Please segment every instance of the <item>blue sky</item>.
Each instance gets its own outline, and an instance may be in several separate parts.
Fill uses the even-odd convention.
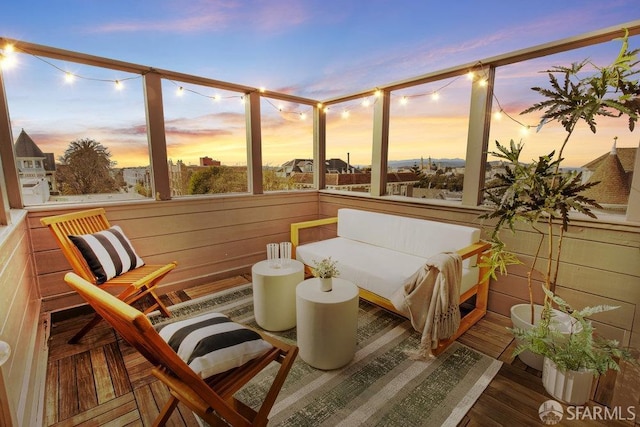
[[[0,36],[129,62],[298,95],[321,100],[469,62],[639,19],[640,7],[637,0],[485,1],[458,0],[449,2],[394,0],[343,1],[247,0],[202,1],[155,0],[131,1],[77,0],[61,2],[25,0],[6,2],[0,15]],[[22,119],[19,91],[7,88],[13,108],[12,118]],[[6,72],[5,79],[7,85],[20,78]],[[43,131],[32,128],[31,132],[45,139]]]
[[[488,1],[413,1],[402,0],[334,1],[256,0],[194,1],[162,0],[126,1],[78,0],[61,2],[28,0],[6,2],[0,15],[0,35],[46,45],[253,86],[264,86],[315,98],[321,98],[372,87],[377,83],[393,81],[506,52],[575,35],[640,18],[640,6],[636,0]]]

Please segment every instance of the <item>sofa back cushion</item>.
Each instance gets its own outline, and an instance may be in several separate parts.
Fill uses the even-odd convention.
[[[425,258],[443,252],[453,252],[479,241],[481,233],[480,229],[452,224],[393,215],[344,208],[338,210],[338,223],[337,232],[338,236],[366,243]]]

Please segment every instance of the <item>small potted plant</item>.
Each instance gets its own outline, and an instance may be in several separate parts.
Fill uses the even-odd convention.
[[[312,269],[312,274],[316,277],[320,279],[321,287],[322,291],[332,291],[332,277],[338,277],[339,271],[337,268],[337,261],[332,260],[331,257],[322,259],[320,262],[314,260],[314,266]]]
[[[602,375],[610,369],[619,370],[618,360],[631,360],[631,353],[626,349],[620,348],[618,341],[603,338],[594,333],[593,325],[587,316],[619,308],[615,306],[600,305],[593,307],[586,307],[581,310],[572,309],[564,300],[543,287],[547,300],[543,309],[541,321],[532,328],[527,330],[515,328],[511,330],[521,344],[516,349],[516,354],[526,350],[544,357],[542,376],[543,385],[548,393],[556,399],[572,405],[581,405],[588,401],[594,376]],[[564,335],[551,326],[554,320],[553,304],[570,319],[569,333]]]

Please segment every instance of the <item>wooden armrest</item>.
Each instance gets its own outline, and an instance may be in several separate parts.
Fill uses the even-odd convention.
[[[300,222],[291,224],[291,241],[294,248],[299,245],[299,230],[302,229],[309,228],[331,224],[338,222],[338,217],[332,217],[316,220]]]
[[[478,255],[482,253],[491,248],[491,243],[482,241],[478,242],[470,245],[457,251],[456,252],[463,258],[461,259],[466,259],[471,257],[475,255]]]

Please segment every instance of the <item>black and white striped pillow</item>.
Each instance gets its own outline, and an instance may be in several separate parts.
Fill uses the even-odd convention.
[[[70,240],[74,243],[84,257],[93,273],[96,278],[96,283],[101,284],[111,279],[128,271],[143,266],[144,262],[135,252],[130,242],[119,226],[113,226],[108,229],[93,234],[79,235],[69,235]]]
[[[188,366],[204,379],[214,375],[242,365],[255,358],[261,356],[271,349],[272,345],[267,342],[255,331],[232,321],[223,314],[211,312],[192,318],[178,321],[155,327],[159,334]]]

